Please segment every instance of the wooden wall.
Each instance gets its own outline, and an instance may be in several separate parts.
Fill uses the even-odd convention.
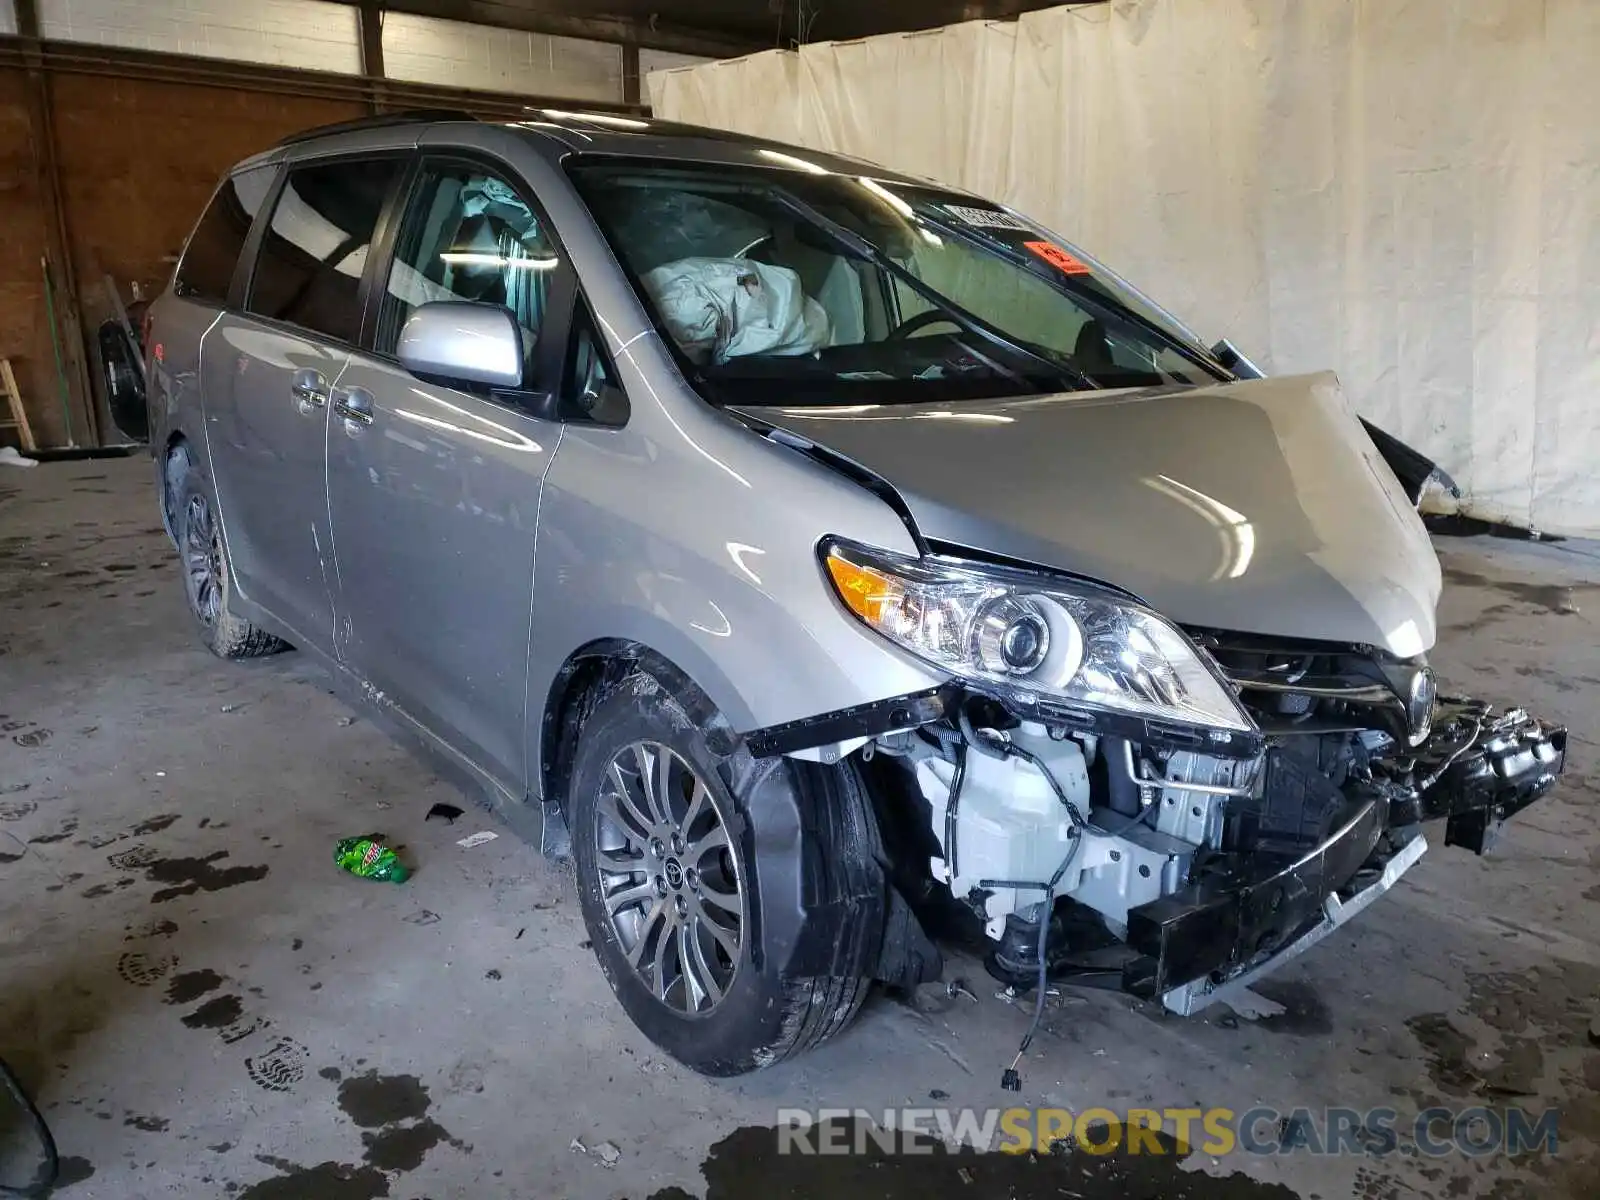
[[[165,286],[175,257],[222,172],[238,160],[304,128],[358,117],[369,111],[361,102],[187,83],[52,72],[45,76],[51,108],[62,208],[81,306],[85,361],[94,374],[93,332],[112,311],[101,280],[110,272],[127,300],[134,281],[150,296]],[[66,441],[61,396],[45,305],[41,257],[48,250],[50,216],[42,201],[40,149],[31,140],[26,73],[21,69],[0,67],[0,356],[11,358],[39,445],[58,446]],[[80,394],[72,400],[72,428],[78,444],[91,443],[88,403]]]
[[[59,442],[61,425],[51,345],[46,319],[40,258],[47,244],[44,206],[41,199],[29,122],[25,75],[19,70],[0,70],[0,357],[11,358],[35,434],[42,446]],[[0,441],[15,444],[14,430],[0,430]]]

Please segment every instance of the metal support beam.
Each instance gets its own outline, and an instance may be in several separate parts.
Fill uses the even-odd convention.
[[[67,218],[62,193],[51,94],[38,38],[39,26],[36,0],[13,0],[27,83],[27,111],[36,177],[46,225],[45,265],[51,276],[47,293],[54,302],[55,336],[60,339],[61,371],[67,389],[71,439],[81,445],[100,446],[104,424],[90,381],[81,316],[81,302]],[[35,397],[35,406],[43,405],[42,399]]]
[[[641,60],[640,47],[636,44],[625,44],[621,47],[622,59],[622,83],[624,104],[637,105],[641,103]]]
[[[18,37],[37,39],[39,35],[39,25],[35,0],[14,0],[13,6],[16,22]]]
[[[382,6],[391,11],[550,35],[578,38],[714,58],[735,57],[772,47],[767,44],[728,34],[657,19],[643,20],[621,16],[576,16],[566,13],[549,11],[523,0],[519,3],[512,0],[382,0]],[[346,3],[358,3],[362,0],[340,0]]]
[[[383,13],[376,0],[362,0],[358,11],[362,74],[371,83],[372,91],[370,105],[374,113],[381,113],[385,106],[385,89],[379,81],[385,76],[382,37]]]

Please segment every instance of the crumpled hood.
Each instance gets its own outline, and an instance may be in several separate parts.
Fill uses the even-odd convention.
[[[747,407],[738,411],[844,456],[888,481],[901,494],[924,538],[1078,574],[1120,587],[1182,625],[1371,645],[1408,658],[1432,648],[1441,580],[1438,562],[1420,519],[1367,436],[1332,373],[1190,388],[1068,394],[998,401],[840,408]]]

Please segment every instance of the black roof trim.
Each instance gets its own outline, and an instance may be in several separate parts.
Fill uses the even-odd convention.
[[[446,121],[476,122],[479,118],[463,110],[441,109],[422,109],[378,115],[316,127],[286,137],[277,142],[279,146],[295,145],[326,136],[367,130]]]

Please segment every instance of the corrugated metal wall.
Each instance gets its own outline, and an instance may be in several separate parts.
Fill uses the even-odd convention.
[[[359,16],[355,6],[316,0],[45,0],[38,0],[42,38],[351,74],[361,72]],[[382,13],[382,45],[388,78],[453,87],[617,103],[624,102],[622,48],[616,44],[503,29],[393,12]],[[688,66],[708,60],[646,49],[640,55],[642,72]],[[0,3],[0,23],[13,20],[9,3]]]
[[[618,45],[466,24],[392,12],[384,14],[383,44],[386,73],[392,78],[445,85],[619,103],[623,101],[622,50]]]
[[[359,73],[361,69],[357,10],[353,6],[309,0],[38,0],[40,36],[44,38],[235,60],[304,69]]]

